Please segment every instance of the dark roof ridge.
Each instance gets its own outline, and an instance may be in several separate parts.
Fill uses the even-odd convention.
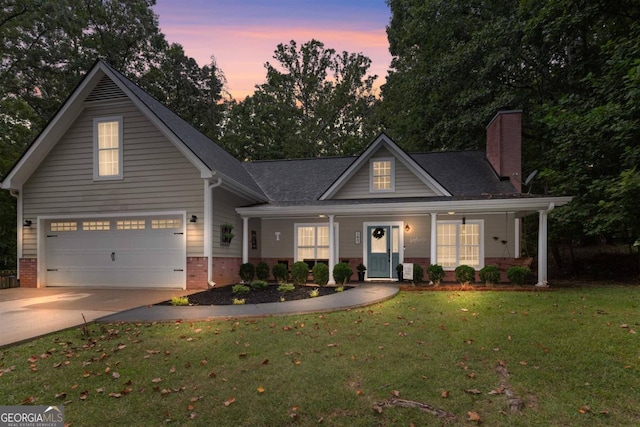
[[[267,159],[248,161],[242,162],[245,163],[253,164],[258,163],[278,162],[301,161],[306,161],[325,160],[340,159],[357,158],[359,155],[346,155],[342,156],[333,156],[313,157],[295,158],[273,159]]]

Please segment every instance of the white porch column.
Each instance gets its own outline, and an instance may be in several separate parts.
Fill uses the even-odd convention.
[[[335,285],[335,280],[333,274],[333,269],[336,263],[335,256],[335,243],[334,220],[334,215],[328,215],[329,219],[329,279],[328,284]]]
[[[430,249],[430,264],[437,264],[437,213],[431,213],[431,226]]]
[[[548,252],[548,213],[555,208],[552,202],[548,209],[539,211],[539,223],[538,246],[538,282],[535,286],[542,287],[548,287],[548,272],[547,268]]]
[[[514,256],[515,258],[519,258],[521,254],[521,239],[520,222],[520,218],[515,218],[514,221]]]
[[[242,263],[249,263],[249,234],[248,225],[249,217],[242,217],[243,224],[242,237]]]

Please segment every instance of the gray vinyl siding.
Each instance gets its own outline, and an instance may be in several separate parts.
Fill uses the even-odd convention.
[[[212,237],[213,241],[212,248],[214,257],[236,257],[241,256],[242,252],[243,224],[241,217],[235,212],[235,207],[247,205],[250,202],[224,189],[218,188],[214,188],[213,193],[213,224]],[[233,231],[234,237],[229,246],[225,246],[221,245],[221,224],[231,224],[234,226]]]
[[[397,158],[395,160],[395,191],[391,192],[370,192],[370,161],[365,162],[360,169],[351,178],[337,193],[333,199],[356,199],[379,198],[416,197],[428,197],[437,195],[426,185]],[[373,155],[372,159],[383,158],[389,158],[394,156],[385,148],[382,148]]]
[[[25,218],[35,219],[39,215],[88,215],[95,213],[178,211],[186,210],[188,218],[191,214],[203,217],[204,207],[203,203],[204,185],[198,170],[145,118],[129,100],[115,103],[94,104],[87,107],[70,127],[23,187],[23,210]],[[123,147],[123,180],[93,181],[93,118],[122,116],[124,136]],[[203,252],[203,220],[193,224],[188,224],[188,237],[187,252],[188,256],[201,256]],[[24,257],[36,256],[35,226],[24,238]]]

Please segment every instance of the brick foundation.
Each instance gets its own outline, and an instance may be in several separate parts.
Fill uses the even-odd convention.
[[[218,287],[239,283],[240,279],[239,272],[242,262],[242,258],[213,258],[213,280]]]
[[[33,258],[25,259],[27,258],[22,258],[19,260],[20,270],[20,287],[31,288],[37,288],[37,259]]]
[[[207,281],[208,277],[207,272],[207,257],[187,257],[187,270],[186,289],[207,289]]]

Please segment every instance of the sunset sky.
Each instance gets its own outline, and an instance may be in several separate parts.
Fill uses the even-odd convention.
[[[362,53],[373,61],[368,73],[378,75],[376,87],[383,83],[391,60],[386,33],[390,17],[390,11],[384,0],[216,0],[158,0],[154,10],[159,17],[160,28],[170,43],[178,43],[183,46],[187,55],[194,58],[200,66],[209,64],[211,55],[215,57],[218,67],[225,73],[229,90],[234,98],[241,99],[253,92],[255,85],[264,83],[266,75],[264,63],[269,61],[274,63],[273,53],[278,44],[295,40],[298,46],[314,38],[324,43],[325,48],[332,48],[339,52]]]

